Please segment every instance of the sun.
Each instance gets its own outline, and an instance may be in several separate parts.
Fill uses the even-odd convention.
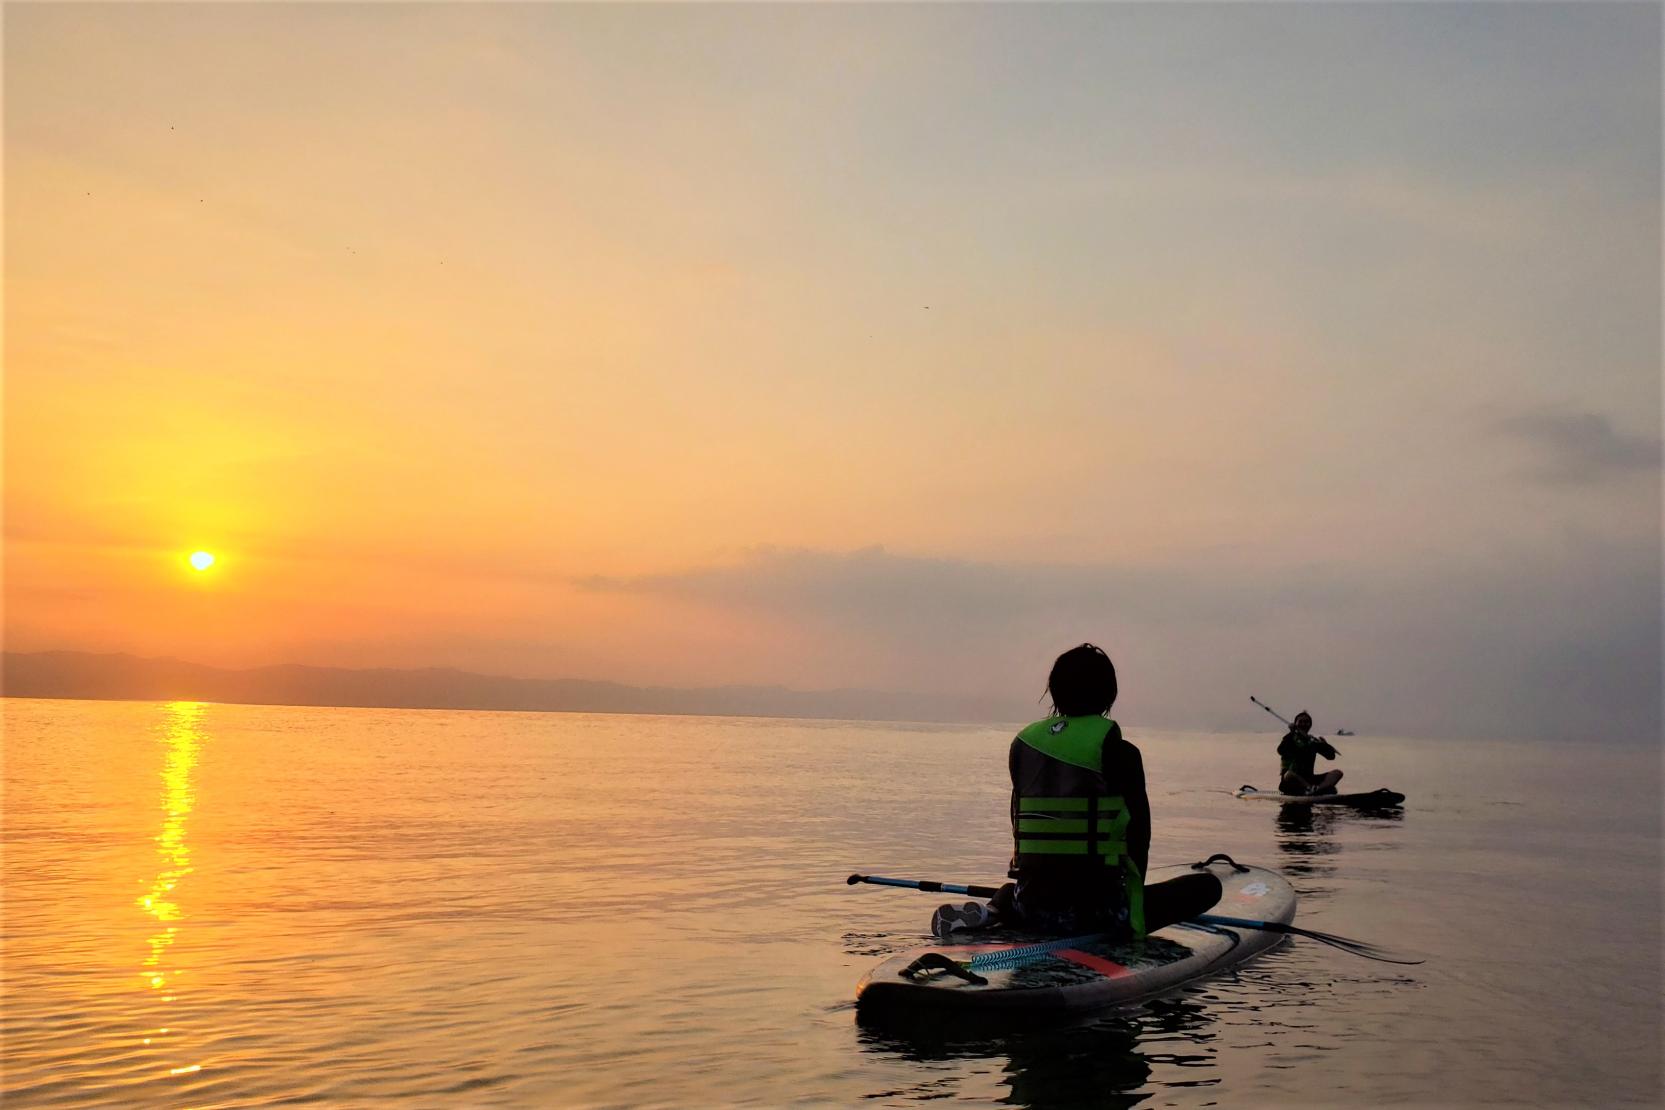
[[[199,572],[204,572],[215,566],[216,560],[214,555],[206,551],[198,550],[188,555],[188,562],[193,569]]]

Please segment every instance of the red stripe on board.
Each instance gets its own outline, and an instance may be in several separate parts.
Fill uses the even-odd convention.
[[[1073,949],[1060,949],[1051,954],[1097,971],[1111,979],[1125,977],[1131,974],[1130,968],[1103,957]]]

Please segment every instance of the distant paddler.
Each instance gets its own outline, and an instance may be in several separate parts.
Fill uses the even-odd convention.
[[[1321,774],[1315,772],[1315,762],[1318,755],[1332,761],[1340,754],[1325,738],[1312,736],[1313,718],[1304,710],[1296,715],[1277,749],[1280,762],[1279,791],[1286,795],[1321,795],[1337,793],[1337,785],[1344,775],[1340,769],[1333,769]]]
[[[1306,710],[1299,712],[1293,720],[1287,719],[1255,696],[1250,694],[1251,701],[1285,725],[1289,730],[1281,740],[1277,750],[1280,760],[1279,793],[1286,796],[1332,795],[1337,793],[1336,785],[1344,775],[1340,770],[1332,770],[1320,776],[1314,770],[1317,755],[1332,760],[1340,754],[1325,738],[1311,736],[1313,719]]]

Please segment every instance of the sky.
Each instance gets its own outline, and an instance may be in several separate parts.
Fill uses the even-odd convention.
[[[1643,4],[772,6],[8,4],[5,10],[5,647],[121,651],[222,665],[451,666],[493,673],[666,685],[769,683],[999,696],[1033,717],[1052,657],[1084,639],[1108,648],[1121,674],[1123,724],[1259,728],[1248,694],[1335,725],[1414,735],[1659,740],[1661,681],[1661,9]],[[219,559],[205,574],[184,563],[198,549]]]

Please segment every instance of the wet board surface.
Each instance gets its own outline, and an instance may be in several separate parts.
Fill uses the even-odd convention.
[[[1342,793],[1323,795],[1288,795],[1270,791],[1263,791],[1245,784],[1233,793],[1240,799],[1264,800],[1293,805],[1318,805],[1349,806],[1359,808],[1383,808],[1401,805],[1407,799],[1405,795],[1383,788],[1368,792]]]
[[[929,945],[894,955],[871,970],[856,987],[858,1008],[868,1013],[942,1009],[966,1012],[1029,1011],[1063,1012],[1095,1009],[1139,1000],[1239,963],[1280,942],[1284,935],[1263,930],[1186,923],[1162,928],[1139,942],[1083,938],[1067,947],[1017,958],[1013,967],[972,968],[988,982],[979,985],[938,968],[902,975],[905,969],[934,953],[959,962],[981,955],[995,956],[1058,938],[1001,934],[1001,940]],[[1223,897],[1209,912],[1220,915],[1288,923],[1295,916],[1296,894],[1282,875],[1256,866],[1239,872],[1222,863],[1207,869],[1222,881]],[[1150,884],[1194,872],[1188,864],[1152,869]]]

